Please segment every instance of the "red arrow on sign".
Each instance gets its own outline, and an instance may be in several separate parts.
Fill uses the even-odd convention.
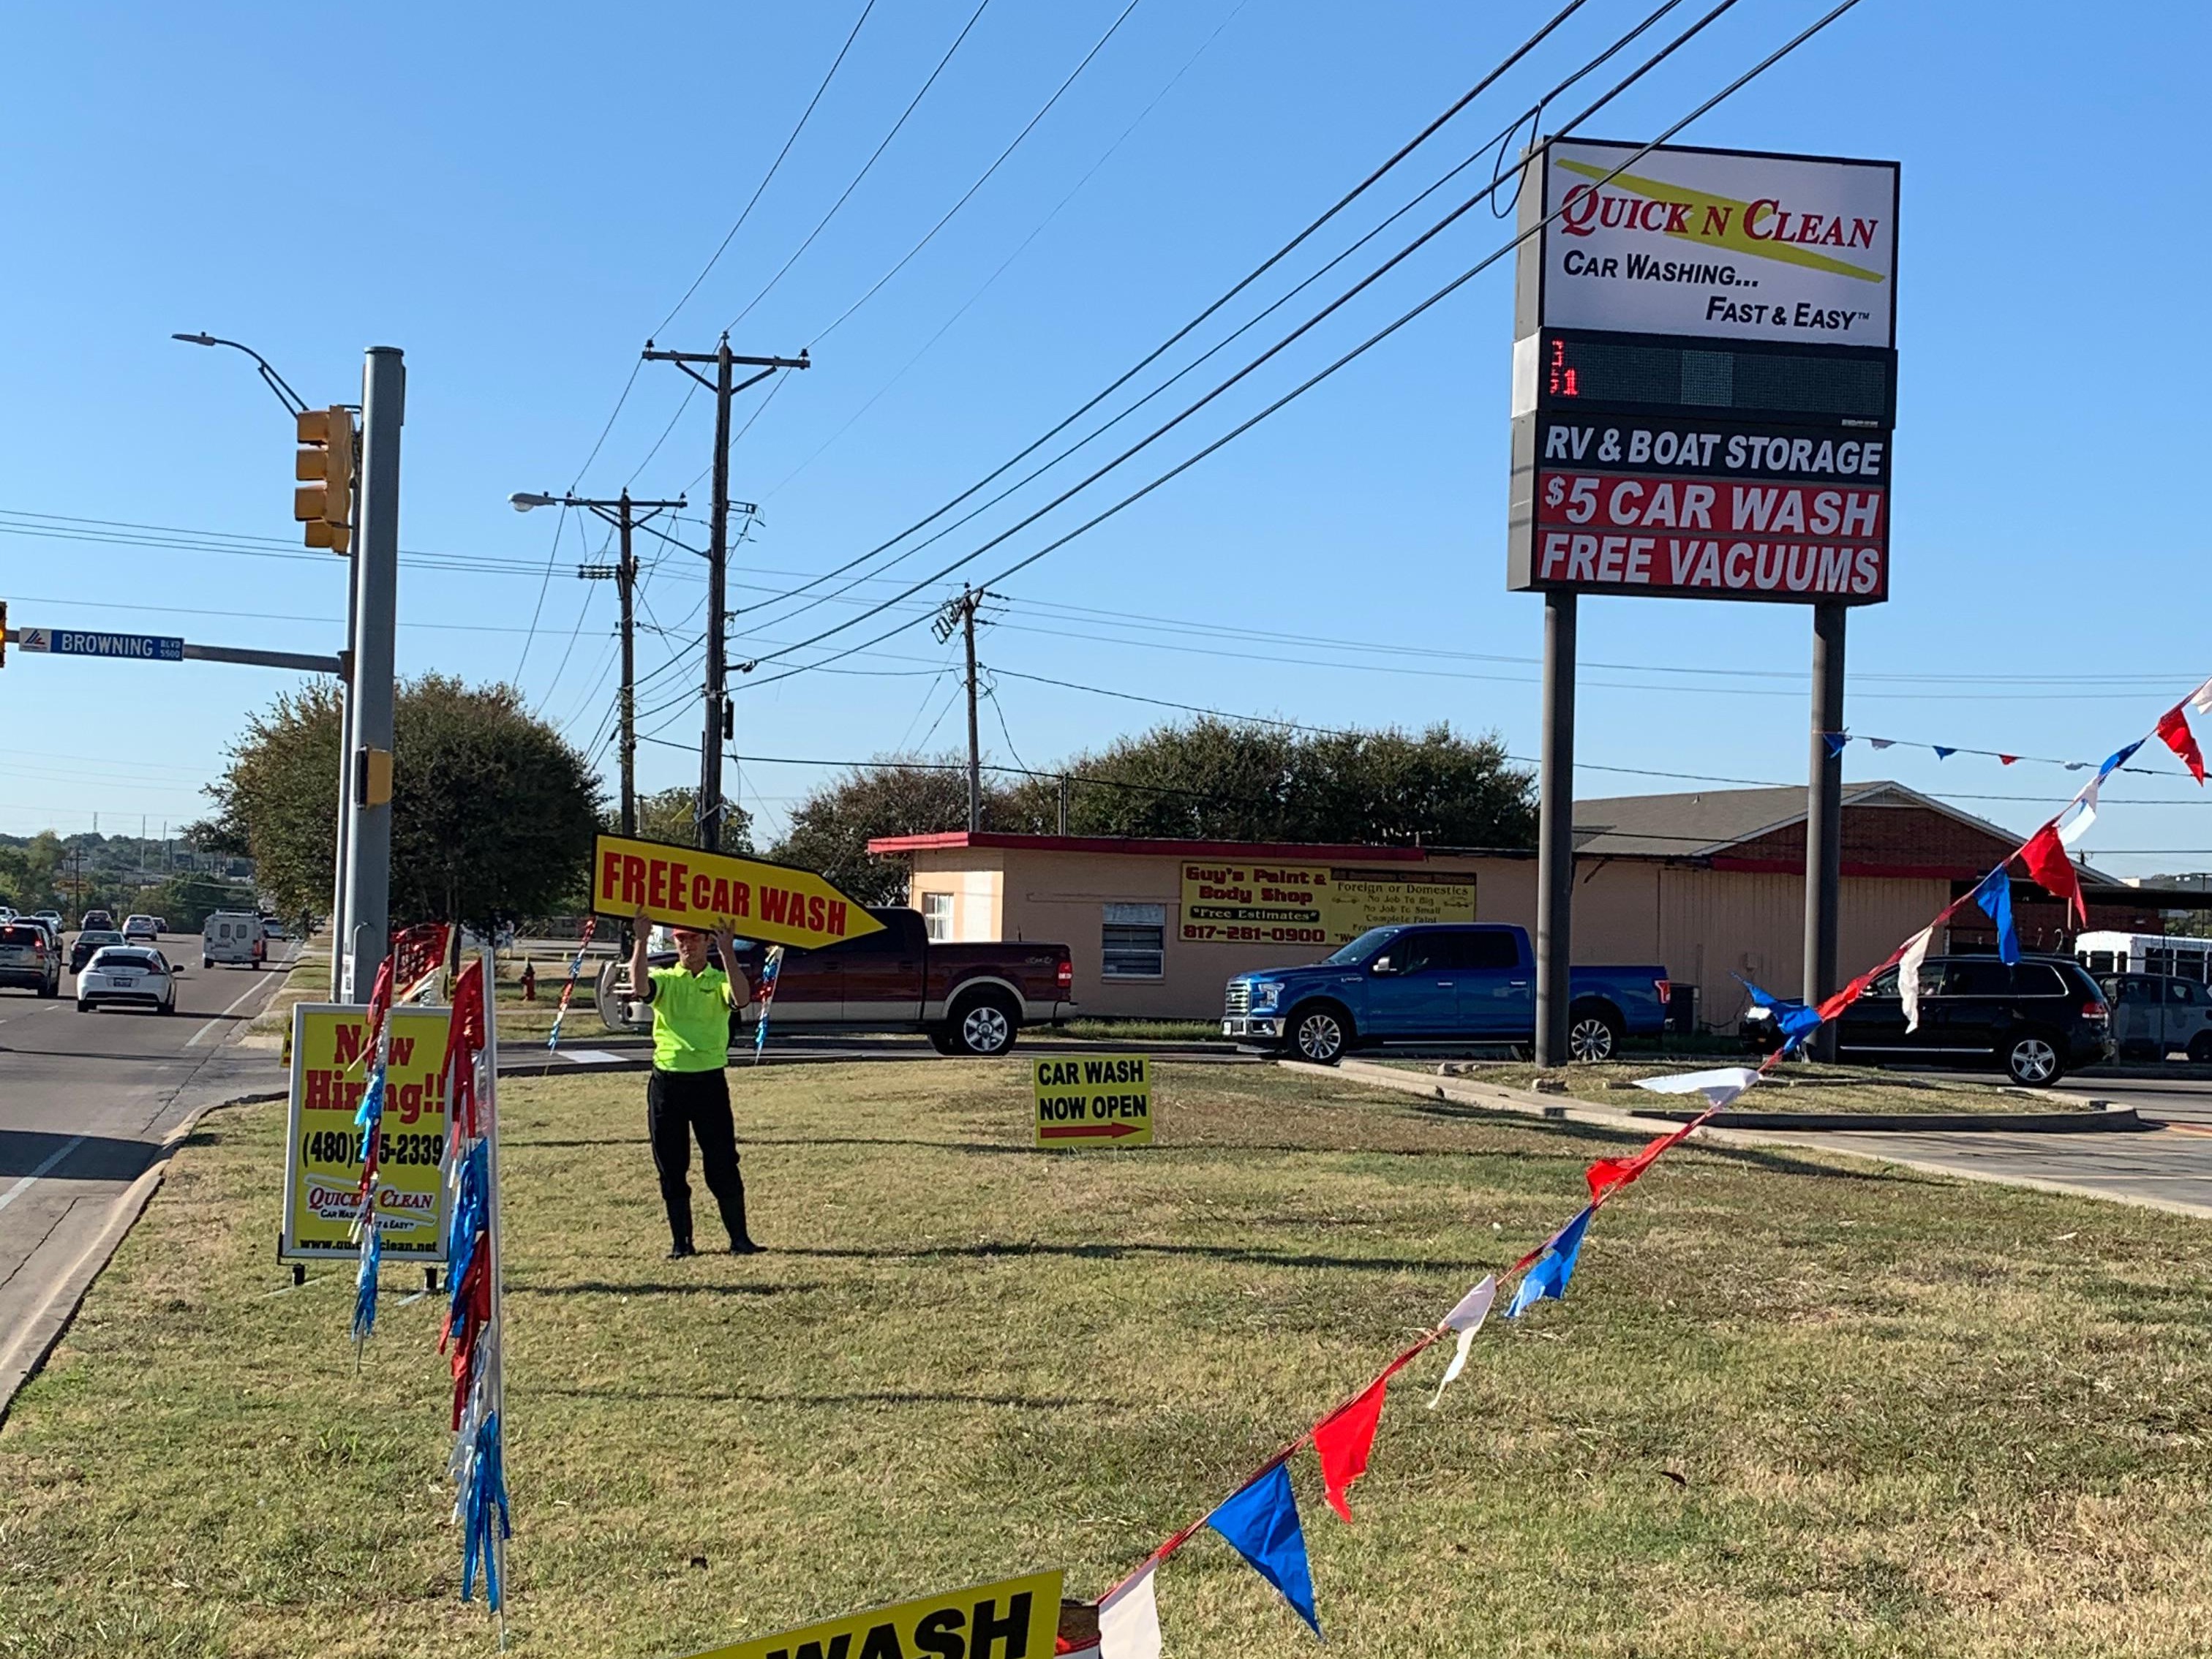
[[[1079,1125],[1041,1127],[1038,1132],[1040,1139],[1108,1138],[1116,1139],[1142,1132],[1139,1126],[1121,1122],[1101,1125]]]

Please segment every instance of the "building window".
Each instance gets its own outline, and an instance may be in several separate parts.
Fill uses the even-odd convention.
[[[927,939],[933,942],[950,942],[953,937],[953,916],[954,894],[941,892],[925,892],[922,896],[921,908]]]
[[[1166,906],[1156,903],[1108,903],[1103,906],[1101,975],[1105,980],[1158,980],[1163,976]]]

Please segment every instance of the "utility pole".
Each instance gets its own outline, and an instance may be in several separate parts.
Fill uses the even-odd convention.
[[[811,366],[804,349],[797,358],[747,356],[732,354],[726,331],[714,353],[657,349],[649,339],[642,354],[645,360],[671,362],[714,393],[716,403],[708,559],[708,623],[700,784],[696,810],[699,847],[707,851],[718,851],[725,806],[721,787],[722,746],[734,732],[726,683],[726,570],[730,501],[728,473],[731,407],[734,395],[782,369],[805,369]],[[733,369],[739,364],[759,370],[741,382],[733,381]],[[715,376],[711,381],[692,365],[712,363]]]
[[[594,498],[517,492],[509,501],[519,512],[548,505],[590,510],[617,528],[619,537],[618,562],[612,564],[579,565],[578,578],[587,580],[612,580],[617,583],[620,611],[621,671],[618,698],[620,799],[621,834],[633,837],[636,832],[635,763],[636,748],[635,699],[634,600],[638,565],[633,551],[633,531],[664,513],[683,508],[689,503],[680,495],[673,500],[635,501],[624,490],[616,498]]]
[[[960,596],[945,602],[932,626],[940,643],[946,641],[956,629],[964,635],[969,763],[968,768],[968,829],[971,834],[980,832],[981,805],[977,677],[975,638],[976,609],[986,596],[985,590],[963,587]]]
[[[395,347],[373,347],[367,351],[363,380],[358,545],[354,549],[355,629],[351,641],[352,769],[349,782],[352,811],[347,852],[345,971],[335,1000],[352,1004],[364,1000],[388,953],[398,526],[401,429],[404,422],[405,374],[402,352]]]

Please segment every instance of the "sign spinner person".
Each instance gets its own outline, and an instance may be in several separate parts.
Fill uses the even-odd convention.
[[[643,908],[635,916],[629,981],[653,1012],[653,1066],[647,1092],[648,1134],[672,1236],[671,1261],[696,1255],[688,1174],[691,1139],[698,1140],[702,1173],[728,1233],[732,1254],[750,1255],[762,1249],[746,1231],[745,1200],[726,1079],[731,1015],[740,1006],[726,966],[734,960],[734,941],[727,931],[717,930],[713,939],[723,968],[709,963],[707,932],[678,926],[671,930],[678,960],[672,966],[647,970],[646,957],[650,925]]]

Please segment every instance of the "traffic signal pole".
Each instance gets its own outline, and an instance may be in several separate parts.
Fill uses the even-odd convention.
[[[394,659],[401,428],[404,422],[405,374],[402,352],[397,348],[374,347],[367,352],[363,383],[359,536],[353,558],[355,612],[351,642],[350,834],[348,839],[344,970],[336,1000],[363,1002],[388,951],[395,665]]]
[[[707,851],[719,851],[721,826],[726,810],[721,787],[721,762],[732,720],[726,682],[726,567],[728,546],[730,415],[733,396],[781,369],[805,369],[811,366],[804,349],[797,358],[744,356],[732,354],[726,332],[713,353],[658,350],[649,340],[642,354],[645,360],[672,362],[714,393],[716,401],[708,557],[709,562],[700,786],[696,810],[699,847]],[[733,380],[734,368],[742,365],[759,369],[741,382]],[[710,381],[694,364],[713,364],[715,376]]]

